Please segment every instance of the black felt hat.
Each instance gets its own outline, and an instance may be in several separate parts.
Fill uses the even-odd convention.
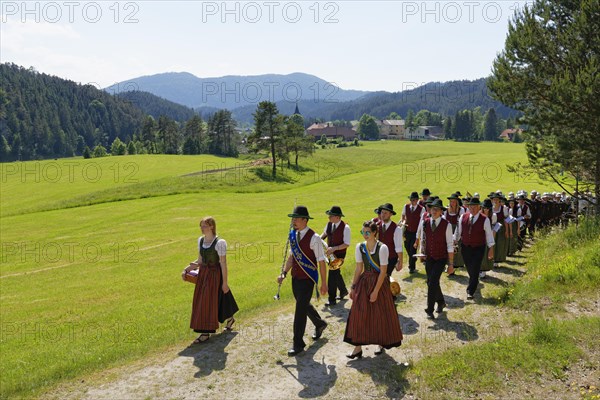
[[[299,205],[300,206],[296,206],[291,214],[288,214],[288,217],[295,218],[302,218],[311,219],[313,218],[309,216],[309,213],[307,207]]]

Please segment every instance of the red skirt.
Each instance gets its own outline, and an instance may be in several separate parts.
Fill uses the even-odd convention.
[[[219,326],[218,313],[218,304],[220,285],[220,280],[221,270],[219,265],[214,266],[201,265],[198,272],[198,277],[195,288],[192,307],[192,312],[190,326],[194,331],[201,333],[215,333]]]
[[[387,349],[400,346],[403,338],[399,320],[395,307],[388,278],[384,280],[376,301],[371,304],[370,296],[376,285],[379,276],[378,272],[364,272],[359,278],[354,291],[354,298],[349,315],[344,337],[344,341],[355,346],[373,344],[379,345]]]
[[[198,278],[195,287],[192,308],[192,312],[190,326],[195,332],[202,333],[215,333],[219,327],[219,323],[223,323],[226,319],[230,318],[238,311],[238,307],[231,290],[225,294],[222,290],[222,273],[220,265],[201,265],[198,272]]]

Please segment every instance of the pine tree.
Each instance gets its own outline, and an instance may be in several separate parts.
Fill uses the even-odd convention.
[[[491,141],[495,141],[498,139],[497,122],[498,124],[496,113],[494,108],[490,108],[487,112],[485,116],[484,127],[484,140]]]

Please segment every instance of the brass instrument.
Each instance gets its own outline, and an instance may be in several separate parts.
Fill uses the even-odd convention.
[[[394,278],[390,276],[390,289],[393,296],[397,296],[401,293],[401,289],[400,285]]]
[[[330,270],[338,270],[342,266],[344,262],[344,258],[336,258],[334,254],[327,255],[326,253],[328,246],[324,239],[321,239],[324,248],[325,256],[326,257],[328,266]]]

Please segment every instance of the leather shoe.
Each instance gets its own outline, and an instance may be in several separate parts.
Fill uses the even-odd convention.
[[[328,325],[326,322],[325,324],[315,329],[315,333],[312,335],[312,339],[317,340],[321,337],[323,332]]]
[[[340,295],[336,297],[336,300],[343,300],[347,295],[348,297],[349,292],[345,291],[347,292],[341,293],[340,294]]]
[[[325,303],[324,302],[324,306],[331,307],[331,306],[335,306],[337,303],[335,302],[329,301]]]
[[[431,320],[435,319],[435,317],[433,313],[433,311],[429,311],[428,309],[424,309],[425,313],[426,312],[428,320],[429,319],[433,319]]]
[[[293,348],[287,352],[288,356],[296,356],[304,351],[304,349],[302,348],[297,349]]]
[[[444,303],[439,305],[438,306],[436,310],[437,313],[442,313],[444,308],[448,307],[447,306],[447,305],[448,304]]]
[[[353,354],[347,354],[346,357],[350,359],[361,358],[362,358],[363,353],[362,350],[358,352]]]
[[[467,300],[473,300],[474,298],[473,294],[467,293]]]

